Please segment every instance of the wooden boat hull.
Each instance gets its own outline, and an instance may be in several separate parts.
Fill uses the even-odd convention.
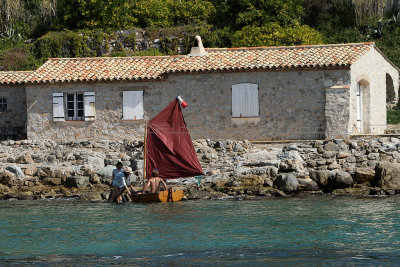
[[[153,202],[176,202],[182,200],[184,194],[183,190],[179,189],[171,189],[167,191],[162,191],[158,193],[140,194],[132,196],[132,202],[140,203]]]

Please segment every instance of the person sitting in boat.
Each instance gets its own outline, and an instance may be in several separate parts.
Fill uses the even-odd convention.
[[[146,184],[144,188],[143,192],[146,192],[149,188],[150,186],[150,192],[152,193],[156,193],[160,192],[161,187],[161,183],[164,186],[165,190],[168,190],[168,188],[164,180],[159,177],[158,178],[159,172],[156,168],[152,172],[152,178],[149,179]]]
[[[126,190],[130,196],[131,194],[131,193],[126,183],[126,178],[130,176],[133,170],[129,167],[125,167],[123,172],[119,172],[115,178],[113,182],[114,188],[110,201],[108,201],[112,203],[115,198],[117,203],[121,203],[122,199],[122,195]]]

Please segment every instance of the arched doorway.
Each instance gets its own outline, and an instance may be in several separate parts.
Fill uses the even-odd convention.
[[[356,132],[360,134],[369,133],[370,133],[370,115],[369,117],[370,107],[369,103],[370,97],[369,93],[370,85],[366,80],[361,80],[357,83],[356,94]]]
[[[390,109],[394,108],[396,105],[396,94],[392,77],[387,73],[386,74],[386,100],[387,108]]]

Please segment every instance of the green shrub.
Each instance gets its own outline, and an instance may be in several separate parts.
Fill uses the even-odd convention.
[[[145,51],[136,51],[128,53],[129,56],[163,56],[167,54],[161,52],[159,49],[155,48],[152,47]]]
[[[0,42],[2,48],[0,54],[0,65],[3,71],[15,71],[30,70],[35,69],[40,66],[42,62],[36,59],[32,54],[30,46],[26,44],[22,43],[16,43],[10,48],[4,49],[5,45]]]
[[[127,44],[129,44],[131,46],[132,50],[134,50],[136,46],[136,35],[135,31],[132,31],[130,34],[126,35],[126,40],[125,40]]]
[[[323,36],[322,34],[306,25],[296,25],[292,27],[287,27],[285,28],[276,23],[268,23],[270,24],[261,27],[253,26],[246,26],[240,30],[235,33],[232,40],[233,46],[243,47],[248,46],[275,46],[290,45],[313,44],[319,44],[323,42]]]
[[[111,53],[111,56],[114,57],[126,57],[127,55],[127,53],[123,46],[120,42],[117,42]]]
[[[396,109],[392,110],[387,110],[387,124],[400,124],[400,110]]]

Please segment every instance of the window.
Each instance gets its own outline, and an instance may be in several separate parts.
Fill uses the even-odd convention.
[[[66,102],[67,112],[66,119],[69,120],[77,120],[81,121],[84,120],[84,104],[83,93],[69,93],[67,94],[66,95]]]
[[[95,120],[95,92],[81,92],[79,93],[53,93],[53,121],[64,121],[66,120],[71,121],[90,121]]]
[[[126,120],[139,120],[144,119],[143,98],[143,91],[124,91],[123,94],[123,119]]]
[[[258,89],[258,85],[249,83],[243,83],[237,84],[232,86],[232,117],[236,118],[247,117],[259,117]]]
[[[6,111],[7,109],[7,98],[3,97],[0,96],[0,111]]]

